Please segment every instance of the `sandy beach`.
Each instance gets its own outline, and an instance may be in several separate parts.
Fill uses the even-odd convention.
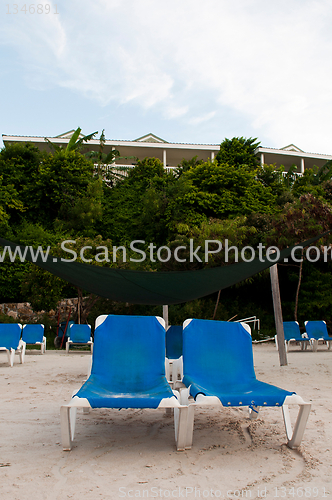
[[[87,374],[90,355],[89,351],[79,352],[48,351],[42,356],[39,351],[27,351],[24,364],[20,365],[17,355],[12,369],[9,365],[5,353],[0,353],[0,373],[1,393],[0,500],[60,500],[70,498],[76,500],[89,500],[127,498],[289,498],[331,498],[332,486],[332,352],[327,351],[326,346],[319,346],[318,352],[302,351],[296,346],[288,354],[288,366],[280,368],[278,354],[273,343],[254,345],[254,357],[257,378],[295,392],[312,403],[312,409],[301,446],[298,450],[291,450],[285,446],[286,439],[281,408],[263,408],[257,421],[249,421],[247,409],[227,408],[214,408],[196,409],[193,449],[178,453],[175,448],[173,417],[162,410],[93,410],[87,416],[78,411],[75,441],[71,452],[63,452],[60,440],[60,405],[68,403],[74,390],[79,388]]]

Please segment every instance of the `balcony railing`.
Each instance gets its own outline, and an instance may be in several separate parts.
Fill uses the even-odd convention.
[[[128,175],[128,171],[133,168],[135,167],[135,165],[115,164],[111,164],[107,167],[116,175],[117,175],[125,177]],[[170,166],[166,166],[165,169],[168,172],[174,172],[174,171],[177,167]],[[95,168],[97,169],[98,165],[99,164],[95,164]]]

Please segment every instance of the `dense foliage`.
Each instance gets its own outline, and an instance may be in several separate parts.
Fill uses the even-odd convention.
[[[291,245],[332,228],[332,165],[306,171],[302,177],[295,175],[292,169],[287,174],[273,165],[259,166],[254,152],[259,143],[256,139],[234,138],[223,141],[215,161],[183,161],[173,173],[167,173],[159,159],[147,158],[128,171],[126,176],[118,175],[112,178],[112,171],[107,168],[108,160],[102,152],[104,137],[102,133],[100,151],[88,157],[79,151],[80,142],[75,138],[66,149],[56,149],[51,153],[41,152],[31,144],[15,144],[4,148],[0,153],[0,224],[1,236],[27,245],[49,247],[54,255],[63,255],[60,244],[63,240],[74,240],[77,247],[87,245],[92,247],[90,258],[96,256],[96,246],[103,245],[110,249],[111,261],[106,264],[97,260],[93,264],[156,270],[175,270],[196,269],[206,266],[226,265],[224,251],[212,255],[209,261],[179,263],[173,258],[166,262],[155,261],[133,262],[112,259],[113,246],[129,246],[131,241],[140,239],[145,250],[151,244],[173,248],[180,245],[187,246],[189,239],[204,247],[204,240],[217,240],[238,246],[276,245],[280,248]],[[301,270],[302,282],[299,288],[299,263],[294,261],[279,267],[284,319],[292,320],[297,313],[300,322],[309,319],[324,319],[332,322],[331,264],[321,258],[316,262],[305,261]],[[61,297],[72,296],[83,293],[29,263],[9,262],[0,251],[0,302],[29,301],[37,310],[54,308]],[[274,330],[269,274],[266,272],[221,293],[216,318],[226,320],[234,316],[241,317],[256,315],[262,320],[263,334],[271,334]],[[98,312],[112,312],[147,314],[160,314],[159,308],[113,303],[90,296],[80,316],[92,322]],[[170,321],[175,324],[190,316],[213,318],[216,297],[212,296],[190,303],[170,307]],[[330,242],[327,237],[318,243],[326,245]],[[92,161],[98,161],[97,169]]]

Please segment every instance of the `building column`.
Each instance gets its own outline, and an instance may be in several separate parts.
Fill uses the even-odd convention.
[[[304,158],[301,158],[301,164],[300,171],[303,175],[305,168],[305,162]]]
[[[213,162],[215,158],[215,154],[213,150],[211,153],[211,162]]]
[[[165,169],[167,164],[166,157],[166,151],[164,148],[163,153],[163,163]]]
[[[260,163],[263,168],[264,162],[264,153],[261,153],[260,159]]]

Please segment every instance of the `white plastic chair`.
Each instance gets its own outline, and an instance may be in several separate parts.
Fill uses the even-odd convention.
[[[28,345],[40,345],[41,349],[41,354],[44,354],[46,351],[46,338],[44,335],[44,324],[24,324],[22,332],[22,340]]]
[[[26,344],[21,338],[22,325],[19,323],[11,323],[7,324],[3,323],[0,323],[0,351],[5,351],[7,354],[9,363],[11,367],[13,367],[14,361],[15,353],[19,355],[20,363],[23,364],[25,355]]]
[[[178,392],[172,390],[165,377],[165,321],[159,317],[103,315],[102,319],[97,317],[94,338],[94,347],[91,373],[88,379],[76,393],[68,404],[62,406],[60,410],[62,445],[65,451],[70,451],[74,437],[77,408],[82,408],[84,413],[88,413],[91,408],[174,408],[175,437],[177,449],[184,450],[188,407],[181,405],[179,401],[180,397]]]
[[[83,346],[89,346],[92,354],[93,350],[93,341],[91,335],[91,325],[87,324],[71,324],[69,330],[68,338],[66,344],[66,352],[69,353],[70,345]]]
[[[190,319],[184,322],[183,335],[183,350],[184,372],[183,384],[186,388],[182,389],[180,402],[184,405],[189,405],[188,414],[188,422],[185,448],[191,448],[193,439],[194,407],[202,405],[208,405],[234,407],[249,407],[249,418],[257,418],[259,407],[282,407],[288,447],[293,448],[299,447],[301,442],[311,408],[311,404],[304,401],[299,395],[279,388],[256,379],[253,361],[250,327],[244,323],[237,323]],[[292,428],[288,405],[299,405],[299,410],[294,429]]]

